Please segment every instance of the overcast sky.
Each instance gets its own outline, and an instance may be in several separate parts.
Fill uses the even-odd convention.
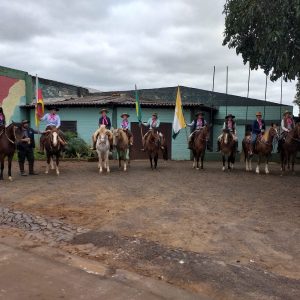
[[[178,84],[210,90],[212,86],[212,69],[216,65],[216,78],[215,91],[225,92],[226,65],[229,65],[229,93],[246,96],[248,68],[243,65],[241,56],[236,56],[235,51],[222,46],[222,40],[224,28],[224,17],[222,13],[225,0],[89,0],[26,0],[0,0],[0,65],[23,70],[33,74],[37,73],[41,77],[93,88],[103,91],[109,90],[132,89],[135,83],[141,88],[173,86]],[[250,97],[264,99],[265,77],[262,71],[252,71],[251,76]],[[269,82],[268,87],[267,100],[280,102],[280,82],[274,83]],[[295,82],[283,84],[283,103],[291,104],[295,93]]]

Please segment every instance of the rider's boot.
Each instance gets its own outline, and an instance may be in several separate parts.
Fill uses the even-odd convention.
[[[20,175],[23,176],[27,176],[26,172],[25,174],[24,166],[24,162],[19,162]]]
[[[93,141],[93,146],[89,149],[93,150],[96,150],[96,141]]]

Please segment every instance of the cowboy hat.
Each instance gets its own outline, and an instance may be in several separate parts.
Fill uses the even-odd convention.
[[[195,116],[198,117],[200,115],[204,116],[204,113],[202,112],[199,112],[195,113]]]
[[[102,108],[100,111],[100,113],[104,112],[108,113],[108,110],[106,108]]]
[[[262,116],[262,113],[260,112],[256,112],[256,116]]]
[[[291,114],[291,112],[287,110],[283,113],[283,117],[284,116],[287,114]]]
[[[151,115],[157,118],[158,116],[158,114],[156,113],[154,113]]]
[[[127,113],[122,113],[121,116],[122,119],[124,115],[125,117],[125,114],[128,118],[129,117],[131,116]]]
[[[227,119],[230,117],[233,119],[234,117],[235,119],[235,116],[231,114],[229,114],[224,118]]]
[[[54,106],[55,107],[48,107],[48,110],[52,110],[59,111],[59,108],[58,108]]]
[[[31,122],[29,120],[25,119],[24,120],[23,119],[21,123],[24,124],[29,124]]]

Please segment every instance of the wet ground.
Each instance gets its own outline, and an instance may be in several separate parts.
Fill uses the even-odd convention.
[[[59,220],[72,225],[87,228],[91,231],[79,234],[62,247],[72,253],[84,255],[102,262],[110,266],[112,271],[117,268],[127,269],[144,275],[167,281],[177,286],[206,295],[214,299],[300,299],[300,176],[299,166],[296,167],[297,175],[280,176],[280,170],[278,164],[270,164],[270,175],[249,173],[245,172],[239,163],[234,171],[222,173],[220,163],[207,163],[204,171],[192,170],[190,162],[169,162],[165,164],[160,163],[158,171],[151,171],[147,161],[134,161],[128,172],[119,171],[113,161],[110,174],[98,174],[96,163],[76,162],[62,162],[59,177],[54,174],[26,177],[15,176],[14,182],[1,182],[0,206]],[[44,163],[37,163],[37,171],[44,172]]]

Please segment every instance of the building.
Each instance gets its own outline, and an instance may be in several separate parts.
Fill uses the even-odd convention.
[[[109,109],[109,115],[112,120],[113,127],[117,127],[120,120],[121,112],[129,112],[131,124],[135,140],[133,152],[133,158],[142,158],[146,155],[138,150],[141,148],[141,131],[137,121],[135,110],[135,90],[92,93],[86,88],[40,78],[39,83],[42,89],[46,107],[56,106],[60,108],[60,114],[62,121],[62,130],[68,130],[77,132],[79,136],[89,143],[93,132],[97,127],[100,108],[105,107]],[[217,137],[221,131],[226,114],[231,113],[236,116],[236,120],[239,140],[242,140],[246,129],[251,125],[257,111],[261,111],[268,126],[273,122],[280,123],[282,112],[288,109],[292,111],[292,107],[273,102],[247,98],[193,88],[180,86],[184,113],[187,122],[192,121],[196,112],[200,110],[204,112],[207,121],[212,124],[211,139],[214,151],[216,149]],[[187,138],[189,134],[189,129],[181,131],[175,140],[172,139],[172,127],[177,87],[165,87],[161,88],[139,90],[143,117],[144,122],[151,116],[152,112],[157,112],[162,123],[162,130],[168,141],[170,158],[176,160],[190,159],[190,152],[187,148]],[[29,118],[34,125],[35,77],[21,71],[0,67],[0,99],[9,120],[19,120],[23,118]]]

